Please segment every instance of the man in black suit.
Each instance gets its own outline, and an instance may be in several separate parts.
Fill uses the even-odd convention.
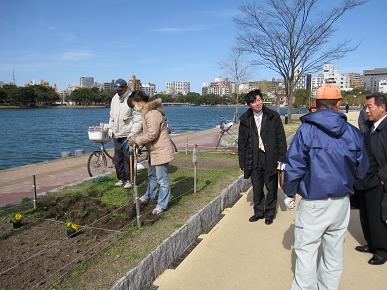
[[[366,113],[369,121],[374,124],[367,130],[365,138],[370,162],[370,166],[366,177],[363,183],[363,190],[359,190],[358,195],[361,225],[367,245],[358,246],[354,249],[361,252],[373,253],[373,257],[367,262],[372,265],[379,265],[384,264],[387,260],[387,159],[387,101],[385,96],[377,94],[378,95],[371,95],[366,97]]]
[[[244,174],[245,179],[251,178],[253,190],[254,215],[249,218],[249,222],[254,222],[265,217],[265,223],[270,225],[275,217],[275,213],[277,201],[278,179],[278,170],[279,162],[284,162],[287,147],[285,134],[280,115],[276,112],[267,108],[263,104],[263,98],[260,90],[253,90],[246,95],[245,100],[247,104],[250,108],[240,117],[240,121],[238,143],[239,165]],[[265,197],[263,188],[265,184],[267,193]]]

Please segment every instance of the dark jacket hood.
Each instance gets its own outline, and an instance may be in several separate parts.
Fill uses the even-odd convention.
[[[305,115],[301,118],[301,122],[310,124],[314,125],[331,136],[335,137],[339,137],[343,135],[346,130],[348,125],[346,121],[347,121],[347,117],[342,113],[329,109],[324,109],[319,111]]]

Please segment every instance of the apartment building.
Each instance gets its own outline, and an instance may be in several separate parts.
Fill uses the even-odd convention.
[[[129,81],[128,79],[128,84],[129,90],[133,91],[136,90],[141,90],[142,85],[140,79],[137,79],[135,75],[132,75],[131,79]]]
[[[380,81],[385,80],[387,79],[387,68],[376,68],[372,70],[365,70],[363,71],[364,79],[364,88],[369,91],[373,93],[379,92],[379,85]]]
[[[187,95],[190,91],[190,82],[184,81],[175,81],[171,82],[167,82],[166,85],[166,92],[167,94],[176,95],[180,94],[183,95]]]
[[[80,77],[80,87],[83,88],[89,88],[93,87],[94,83],[94,77]]]
[[[349,84],[351,88],[364,88],[364,79],[362,75],[357,73],[348,73],[349,79]]]
[[[156,89],[156,85],[151,83],[146,83],[141,85],[141,90],[150,97],[153,97],[155,95]]]

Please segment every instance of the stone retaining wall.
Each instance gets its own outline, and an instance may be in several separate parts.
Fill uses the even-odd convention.
[[[221,215],[221,213],[225,208],[230,207],[238,200],[241,192],[245,192],[251,185],[250,180],[245,180],[241,175],[236,181],[223,191],[205,207],[189,218],[185,224],[173,233],[166,239],[153,251],[141,261],[139,265],[127,272],[125,276],[118,280],[111,289],[118,290],[131,289],[129,290],[147,289],[151,288],[155,279],[162,273],[175,261],[177,261],[202,232],[207,231],[217,222]]]

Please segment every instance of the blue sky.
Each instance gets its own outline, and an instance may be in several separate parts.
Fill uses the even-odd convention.
[[[50,1],[46,0],[0,0],[0,80],[11,81],[14,67],[17,85],[23,85],[32,79],[38,82],[43,79],[64,89],[70,84],[79,84],[80,76],[93,76],[97,82],[107,82],[117,78],[129,79],[134,73],[142,82],[155,82],[158,91],[164,91],[166,81],[191,81],[191,90],[201,92],[201,83],[212,81],[215,77],[223,74],[218,62],[226,59],[231,47],[235,44],[237,28],[232,18],[239,14],[238,8],[245,1],[217,0],[197,1],[167,0],[160,1],[84,0]],[[384,26],[387,0],[370,0],[368,3],[349,12],[337,23],[337,32],[332,40],[333,44],[339,39],[348,39],[360,43],[359,49],[333,64],[342,72],[360,72],[377,67],[387,67],[387,42]],[[270,79],[277,76],[266,68],[255,67],[253,71],[254,79]],[[333,4],[338,1],[324,0],[325,5]]]

